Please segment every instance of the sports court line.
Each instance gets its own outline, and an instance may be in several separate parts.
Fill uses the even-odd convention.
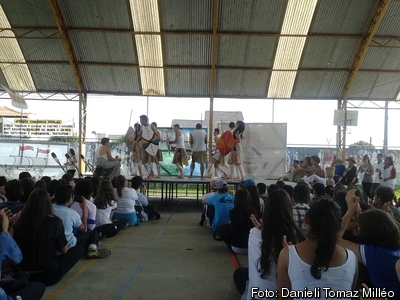
[[[96,259],[92,259],[85,264],[75,272],[73,276],[72,276],[66,280],[54,291],[50,294],[51,295],[46,296],[46,300],[50,300],[57,296],[61,291],[65,289],[68,285],[84,272],[96,261]],[[117,236],[117,238],[111,243],[110,243],[108,248],[113,248],[117,242],[118,243],[128,232],[133,229],[131,228],[127,228]]]
[[[156,243],[165,229],[172,217],[174,215],[182,200],[180,200],[177,204],[177,205],[168,218],[159,232],[153,240],[141,259],[127,280],[123,285],[118,293],[114,299],[122,299],[122,298],[126,291],[129,287],[140,269],[144,262],[147,258]]]

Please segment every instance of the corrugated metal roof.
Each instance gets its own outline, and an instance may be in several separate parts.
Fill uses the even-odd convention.
[[[0,117],[21,117],[21,112],[4,106],[0,106]],[[22,116],[24,118],[25,118],[29,115],[27,113],[23,113]]]
[[[138,64],[137,59],[136,50],[134,46],[133,38],[132,34],[126,33],[96,32],[72,32],[71,37],[76,48],[77,60],[85,62],[108,63],[133,64]],[[98,45],[93,48],[93,44]]]
[[[218,15],[214,16],[214,0],[165,0],[152,2],[158,4],[161,41],[162,47],[164,81],[166,96],[259,98],[266,98],[277,46],[286,9],[287,1],[275,0],[218,0]],[[144,95],[138,67],[136,34],[153,34],[134,31],[129,1],[123,0],[79,0],[59,1],[62,18],[57,22],[51,8],[54,2],[45,0],[0,0],[1,5],[12,28],[1,28],[0,39],[10,38],[9,32],[14,34],[26,61],[37,92],[80,92],[72,71],[77,64],[78,76],[82,77],[83,93],[98,93]],[[371,20],[380,20],[372,14],[381,11],[375,8],[387,2],[372,0],[332,0],[318,1],[297,72],[290,97],[295,98],[343,99],[346,86],[354,79],[354,85],[350,87],[349,99],[374,100],[396,100],[400,85],[396,77],[400,70],[400,1],[392,1],[376,30],[362,64],[354,65],[361,53],[360,46],[372,24]],[[5,59],[0,55],[0,68],[6,68],[8,63],[18,65],[21,61],[11,61],[12,57]],[[59,32],[56,24],[65,21],[65,29]],[[0,83],[7,85],[7,80],[1,70]],[[149,48],[146,53],[153,58],[155,49]],[[276,72],[284,73],[288,70],[274,68]],[[63,32],[70,40],[62,42]],[[287,55],[288,62],[293,57],[289,51]],[[213,28],[213,19],[217,20],[217,27]],[[146,66],[151,68],[153,64],[150,60]],[[63,47],[69,43],[71,51]],[[353,79],[351,70],[356,70]]]

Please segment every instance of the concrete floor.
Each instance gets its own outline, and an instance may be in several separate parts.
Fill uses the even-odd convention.
[[[112,252],[111,256],[106,259],[93,260],[81,259],[75,267],[57,284],[47,288],[44,299],[170,299],[240,299],[231,287],[233,270],[238,264],[247,265],[247,256],[234,256],[227,248],[223,242],[214,241],[210,229],[198,225],[201,213],[201,208],[196,208],[196,199],[176,199],[161,213],[162,219],[142,223],[137,227],[133,227],[123,230],[115,237],[101,241],[100,247],[108,247]],[[153,199],[152,203],[159,207],[159,202]]]

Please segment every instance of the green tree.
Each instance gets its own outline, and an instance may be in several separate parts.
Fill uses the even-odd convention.
[[[51,136],[49,140],[49,141],[56,142],[74,143],[77,143],[78,141],[78,136]]]
[[[350,145],[349,145],[348,149],[351,154],[358,154],[359,151],[362,150],[366,153],[370,153],[374,151],[375,149],[375,147],[371,144],[367,142],[363,141],[359,141],[355,143]]]

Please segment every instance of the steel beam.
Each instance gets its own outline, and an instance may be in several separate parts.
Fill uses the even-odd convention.
[[[344,123],[342,126],[342,131],[343,135],[341,141],[339,141],[343,144],[338,144],[338,150],[341,151],[343,162],[345,158],[346,140],[347,114],[347,100],[354,83],[356,77],[361,67],[363,61],[365,57],[377,30],[392,0],[380,0],[376,5],[374,11],[372,12],[370,20],[363,35],[362,41],[360,43],[353,59],[352,66],[350,69],[343,92],[343,101],[341,105],[341,109],[345,111],[345,118]]]

